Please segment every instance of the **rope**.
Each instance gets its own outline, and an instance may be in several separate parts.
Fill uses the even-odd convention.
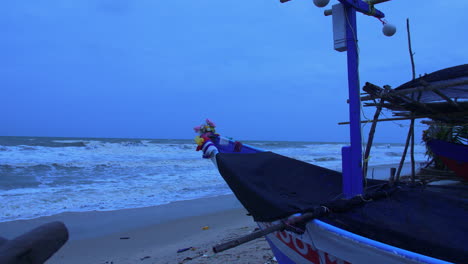
[[[329,213],[331,210],[327,207],[323,205],[321,206],[325,211],[325,213]]]
[[[361,199],[362,201],[367,202],[373,201],[373,199],[372,198],[366,199],[365,198],[361,193],[360,195],[358,195]]]

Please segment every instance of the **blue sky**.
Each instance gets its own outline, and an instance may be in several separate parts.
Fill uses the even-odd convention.
[[[220,133],[240,139],[327,141],[348,141],[348,126],[337,126],[338,122],[347,121],[347,90],[346,55],[333,50],[331,17],[323,17],[323,10],[314,6],[312,1],[297,0],[284,4],[271,0],[234,1],[190,0],[155,1],[145,0],[27,0],[2,2],[0,10],[0,85],[2,92],[0,136],[130,137],[159,138],[193,138],[192,127],[199,124],[207,117],[216,122]],[[397,26],[397,34],[391,38],[383,36],[380,21],[358,14],[361,84],[367,81],[380,85],[398,86],[412,78],[406,38],[406,18],[410,18],[417,73],[422,74],[468,62],[467,44],[468,0],[443,1],[439,0],[413,1],[394,0],[377,6],[386,14],[386,19]],[[380,142],[404,142],[409,121],[381,123],[378,127],[376,140]],[[364,112],[369,118],[374,114],[372,110]],[[417,134],[424,128],[418,123]]]

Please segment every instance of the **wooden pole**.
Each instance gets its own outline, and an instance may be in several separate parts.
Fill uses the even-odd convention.
[[[412,68],[412,79],[414,80],[416,77],[415,69],[415,65],[413,56],[414,54],[412,50],[411,42],[410,31],[409,20],[408,18],[406,19],[407,29],[408,44],[410,56]]]
[[[410,154],[411,158],[411,182],[414,183],[415,181],[415,166],[414,149],[414,136],[415,138],[414,132],[414,128],[415,118],[411,119],[411,125],[410,123],[411,129],[411,150]]]
[[[406,156],[412,134],[413,126],[410,126],[407,137],[404,150],[402,155],[398,169],[396,175],[396,180],[394,181],[398,181],[400,177],[401,172]]]
[[[429,118],[433,119],[437,118],[446,117],[463,117],[467,115],[468,115],[468,110],[463,112],[447,113],[443,113],[435,115],[421,115],[415,116],[399,117],[393,118],[381,119],[377,120],[377,122],[390,121],[397,121],[414,119]],[[345,125],[351,123],[349,122],[341,122],[337,124],[340,125]],[[363,120],[365,121],[361,121],[361,123],[369,123],[374,121],[367,120]]]
[[[415,119],[413,117],[411,120],[410,130],[411,132],[411,154],[410,152],[411,158],[411,182],[414,183],[415,181],[415,169],[414,148],[414,124]],[[412,68],[412,78],[414,81],[416,77],[415,68],[414,57],[414,53],[412,50],[411,42],[410,29],[409,19],[408,17],[406,21],[407,27],[408,45]]]
[[[378,122],[391,121],[395,121],[408,120],[411,118],[409,117],[398,117],[394,118],[381,119],[375,120]],[[348,121],[346,122],[339,122],[338,125],[346,125],[351,123]],[[363,120],[365,121],[361,121],[361,123],[370,123],[374,121],[372,120]],[[426,118],[429,116],[419,116],[417,117],[413,117],[416,118]]]
[[[389,185],[392,186],[393,186],[393,185],[395,181],[396,168],[390,168],[390,172]]]
[[[448,102],[448,103],[456,108],[461,111],[464,110],[461,107],[447,96],[441,92],[437,89],[435,89],[431,91],[435,93],[439,96]]]
[[[304,213],[303,215],[297,216],[268,227],[264,229],[256,231],[250,234],[228,241],[224,243],[215,245],[212,249],[214,253],[218,253],[237,246],[248,242],[277,231],[281,231],[286,230],[290,231],[294,230],[293,232],[298,230],[295,226],[303,224],[308,222],[316,218],[322,217],[328,215],[331,211],[325,203],[324,205],[316,209],[311,212]],[[363,202],[365,201],[361,199]]]
[[[376,127],[378,118],[380,115],[382,109],[382,105],[384,101],[385,100],[381,99],[379,105],[378,105],[375,113],[374,116],[371,128],[369,132],[369,136],[365,152],[363,166],[363,179],[366,179],[367,177],[368,164],[368,160],[374,137]]]

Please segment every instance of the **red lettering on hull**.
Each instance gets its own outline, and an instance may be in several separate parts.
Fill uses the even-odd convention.
[[[342,260],[326,252],[320,251],[316,249],[309,244],[285,231],[275,232],[274,234],[280,241],[286,245],[296,253],[312,263],[317,264],[352,264]],[[322,256],[322,262],[320,256]]]

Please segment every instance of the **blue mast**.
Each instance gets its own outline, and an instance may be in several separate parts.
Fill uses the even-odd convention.
[[[361,144],[362,144],[360,123],[361,119],[360,114],[359,81],[358,64],[357,41],[356,12],[354,8],[345,6],[346,26],[347,63],[348,67],[349,116],[350,124],[350,138],[351,146],[343,146],[342,152],[343,192],[346,198],[349,198],[362,193],[363,189],[362,170],[362,153]]]
[[[379,18],[383,18],[384,14],[367,3],[360,0],[338,0],[343,5],[345,10],[346,38],[347,54],[348,76],[350,132],[350,136],[351,146],[343,146],[342,151],[343,190],[346,199],[363,193],[362,155],[361,125],[360,107],[361,109],[360,98],[360,89],[358,67],[357,33],[356,16],[356,11]]]

